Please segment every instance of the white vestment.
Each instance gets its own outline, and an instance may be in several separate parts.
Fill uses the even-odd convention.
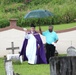
[[[37,59],[36,52],[36,39],[33,34],[26,34],[25,38],[29,40],[28,41],[26,49],[26,55],[28,59],[28,63],[31,64],[36,64]]]

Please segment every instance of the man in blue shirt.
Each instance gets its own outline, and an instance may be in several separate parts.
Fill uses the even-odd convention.
[[[46,46],[45,44],[46,48],[46,53],[47,63],[49,63],[49,58],[54,56],[55,52],[55,47],[56,49],[55,44],[56,42],[57,44],[58,38],[57,34],[54,30],[53,32],[53,26],[51,26],[53,25],[49,26],[48,30],[44,32],[43,33],[40,27],[39,29],[40,33],[44,36],[45,36],[46,40]]]

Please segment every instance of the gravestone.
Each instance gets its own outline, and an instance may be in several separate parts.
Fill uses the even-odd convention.
[[[76,56],[76,48],[72,46],[70,46],[67,50],[67,56]]]
[[[8,50],[12,50],[12,54],[14,54],[14,50],[17,49],[19,49],[19,47],[14,47],[14,43],[12,41],[11,44],[12,47],[8,48],[5,49]]]
[[[5,67],[6,75],[14,75],[14,73],[13,69],[12,62],[11,60],[5,60]]]
[[[14,73],[12,62],[11,60],[7,60],[5,56],[5,62],[4,60],[5,68],[6,75],[21,75],[18,73]]]
[[[7,60],[12,60],[12,62],[17,63],[22,63],[23,62],[22,58],[23,57],[18,55],[20,54],[8,54],[7,56]]]
[[[49,61],[50,63],[50,75],[76,75],[76,56],[71,56],[73,57],[69,56],[57,57],[59,56],[55,57],[51,57]]]
[[[22,58],[23,57],[18,55],[20,54],[14,54],[14,50],[17,49],[19,49],[19,47],[14,47],[14,43],[12,41],[11,44],[12,47],[8,48],[5,49],[8,50],[12,50],[12,54],[7,54],[7,60],[12,60],[14,62],[18,63],[22,63],[23,62]]]

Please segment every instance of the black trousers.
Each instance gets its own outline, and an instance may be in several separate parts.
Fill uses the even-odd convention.
[[[47,63],[49,63],[49,58],[54,56],[55,52],[55,46],[51,44],[47,44],[45,45],[46,47],[46,53]]]

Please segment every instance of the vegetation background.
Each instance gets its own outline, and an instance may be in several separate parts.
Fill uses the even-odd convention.
[[[30,23],[34,22],[37,26],[38,24],[42,25],[55,24],[59,24],[66,23],[75,22],[76,20],[76,0],[0,0],[0,28],[5,27],[9,25],[9,19],[12,18],[18,18],[18,25],[23,27],[27,27],[25,26],[30,25]],[[53,13],[55,15],[52,17],[41,19],[40,20],[38,23],[38,19],[29,19],[31,20],[27,19],[25,21],[24,16],[24,15],[28,13],[28,12],[32,10],[36,10],[37,9],[42,9],[47,10]]]

